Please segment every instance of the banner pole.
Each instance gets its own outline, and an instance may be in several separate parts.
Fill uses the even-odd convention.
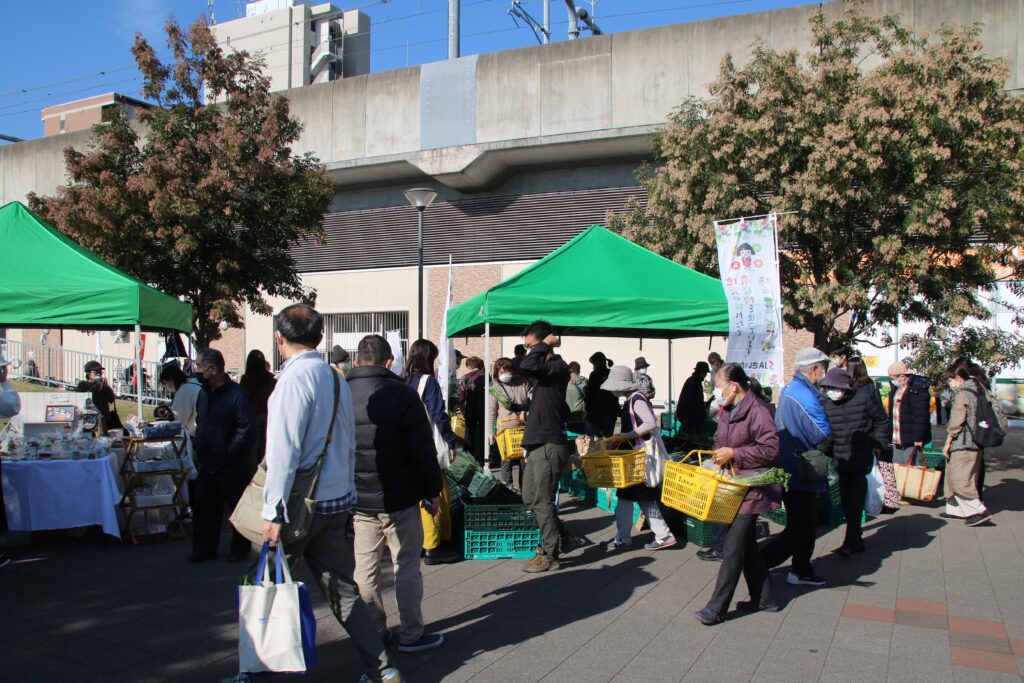
[[[490,396],[490,377],[491,373],[490,350],[490,329],[489,322],[485,322],[485,333],[484,338],[485,342],[484,351],[485,406],[487,398]],[[483,452],[484,462],[484,471],[489,474],[491,469],[489,463],[491,432],[491,421],[487,419],[485,410],[484,431],[484,448]]]

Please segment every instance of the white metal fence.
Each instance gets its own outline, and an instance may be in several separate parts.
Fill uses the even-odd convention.
[[[0,338],[0,354],[13,362],[8,371],[11,378],[64,390],[74,390],[79,381],[85,378],[84,363],[97,359],[105,369],[107,380],[118,398],[137,401],[136,389],[132,375],[135,359],[108,355],[97,356],[93,353],[76,351],[58,347],[26,343]],[[153,404],[167,399],[159,384],[160,362],[143,361],[143,402]]]

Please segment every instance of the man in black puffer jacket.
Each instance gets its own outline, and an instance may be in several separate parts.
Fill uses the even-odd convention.
[[[380,565],[386,540],[394,564],[395,592],[400,615],[399,651],[414,652],[439,646],[443,641],[442,635],[424,632],[421,606],[423,591],[420,556],[423,545],[423,530],[420,512],[421,501],[433,515],[440,503],[441,475],[429,420],[425,407],[415,390],[390,371],[393,355],[388,341],[379,335],[369,335],[359,342],[355,366],[345,376],[351,391],[354,412],[356,451],[354,479],[358,496],[353,521],[355,532],[355,580],[385,643],[388,638],[380,577]]]
[[[865,547],[862,539],[861,524],[867,490],[867,475],[873,464],[873,460],[886,445],[890,428],[888,418],[872,383],[854,387],[850,375],[840,367],[828,370],[820,385],[828,397],[823,408],[833,432],[823,447],[826,451],[830,449],[836,462],[842,503],[847,525],[843,544],[833,552],[847,558],[852,553],[864,552]]]

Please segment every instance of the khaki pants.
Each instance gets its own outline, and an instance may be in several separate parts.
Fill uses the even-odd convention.
[[[522,495],[525,506],[534,512],[542,535],[542,546],[545,554],[557,558],[558,554],[560,536],[568,534],[559,517],[552,501],[562,472],[567,469],[569,458],[568,447],[560,444],[545,444],[529,450],[524,475]]]
[[[978,498],[977,483],[977,478],[980,467],[981,459],[979,450],[960,450],[951,452],[946,468],[944,482],[944,492],[947,502],[947,514],[959,517],[968,517],[985,512],[986,508]]]
[[[442,541],[449,541],[452,537],[452,524],[450,506],[450,495],[447,476],[444,470],[441,471],[442,487],[440,494],[440,505],[436,514],[430,515],[423,506],[419,506],[423,531],[423,548],[427,550],[433,550],[438,548]]]
[[[399,608],[400,624],[400,642],[408,644],[419,640],[424,631],[421,608],[423,588],[420,560],[424,539],[419,504],[394,513],[367,514],[360,512],[354,513],[355,547],[355,579],[362,599],[368,606],[371,618],[378,631],[383,632],[388,624],[383,603],[380,577],[385,541],[392,556],[396,600]]]

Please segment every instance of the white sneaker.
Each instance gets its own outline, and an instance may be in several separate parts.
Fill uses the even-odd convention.
[[[614,538],[614,539],[606,544],[607,551],[611,552],[626,548],[631,546],[631,542],[623,542],[618,540],[618,538]]]
[[[793,585],[807,585],[820,587],[825,585],[826,581],[815,575],[803,576],[799,575],[792,571],[790,571],[787,576],[787,583]]]

